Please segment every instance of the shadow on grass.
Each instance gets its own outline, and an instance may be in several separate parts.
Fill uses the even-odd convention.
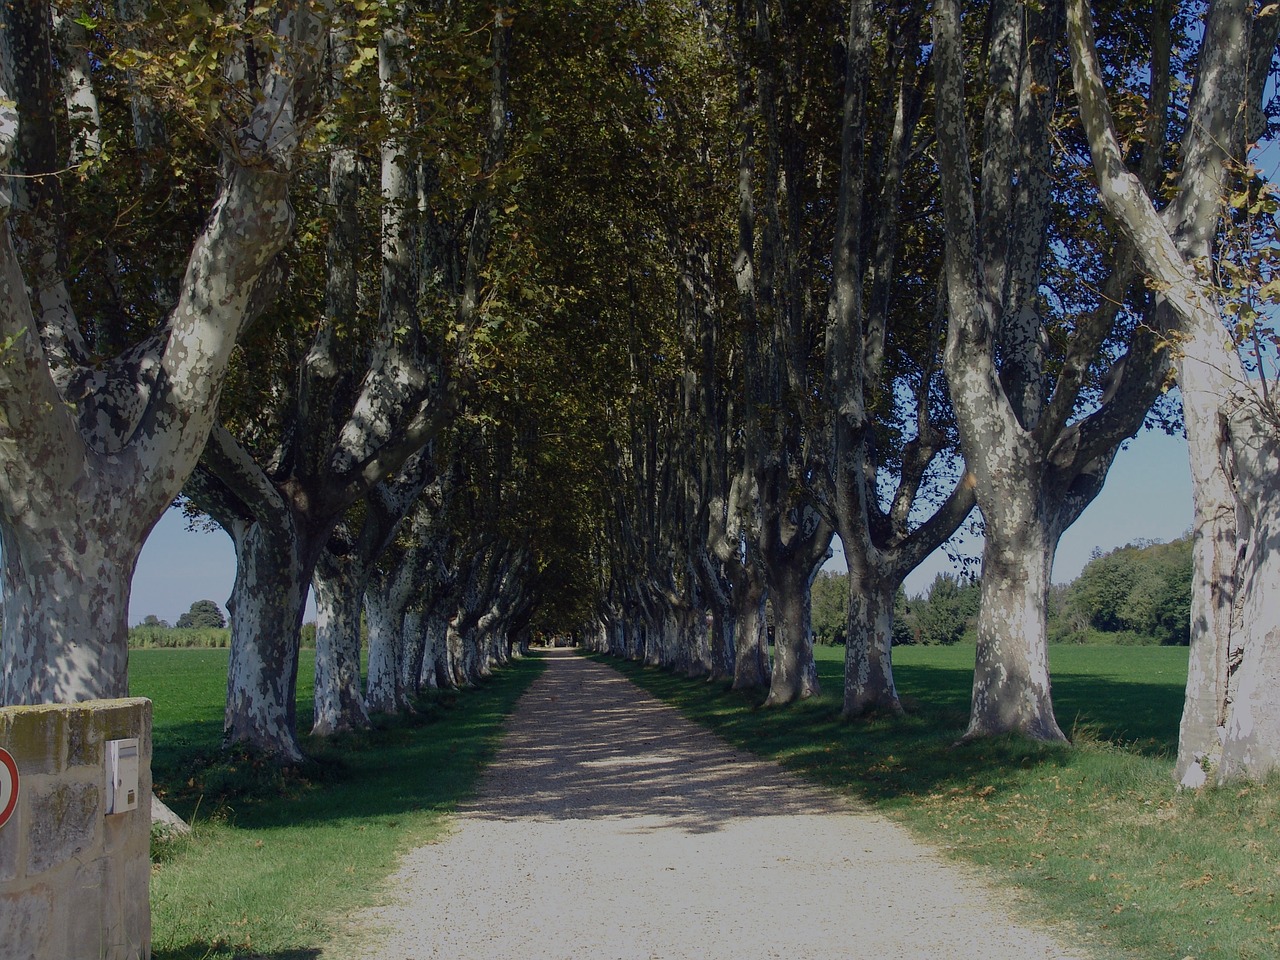
[[[162,798],[184,819],[222,818],[249,829],[394,815],[425,809],[450,809],[473,788],[477,775],[495,748],[494,727],[542,668],[536,659],[522,660],[473,691],[436,693],[418,700],[412,713],[376,718],[372,729],[326,738],[302,737],[307,762],[297,767],[280,767],[267,757],[242,749],[220,750],[207,722],[157,724],[153,776]]]
[[[1030,769],[1060,770],[1076,763],[1078,752],[1065,745],[1043,744],[1015,735],[958,743],[967,725],[973,669],[914,665],[894,669],[899,688],[911,707],[906,716],[847,721],[840,717],[842,678],[839,662],[819,662],[823,695],[779,709],[762,709],[763,692],[738,692],[603,656],[600,661],[615,667],[643,687],[678,706],[689,718],[708,726],[733,743],[801,770],[811,778],[834,787],[852,788],[861,797],[890,807],[938,793],[1016,787]],[[1172,684],[1145,683],[1099,676],[1063,674],[1054,679],[1054,695],[1063,729],[1098,748],[1163,758],[1175,748],[1182,689]]]
[[[1148,756],[1164,757],[1176,751],[1179,720],[1183,704],[1184,690],[1181,684],[1148,682],[1088,674],[1060,672],[1052,677],[1052,694],[1059,725],[1069,737],[1075,730],[1088,738],[1126,746]],[[946,711],[961,730],[967,724],[973,671],[913,665],[895,668],[895,677],[903,694],[927,706],[929,712]],[[842,676],[830,677],[828,689],[841,690]]]

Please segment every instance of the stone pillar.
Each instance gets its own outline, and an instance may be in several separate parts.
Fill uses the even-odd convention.
[[[0,953],[8,960],[146,960],[150,957],[149,855],[151,812],[151,701],[132,699],[0,708],[0,745],[15,758],[21,781],[16,813],[0,830]],[[138,738],[139,783],[136,809],[107,816],[106,741]]]

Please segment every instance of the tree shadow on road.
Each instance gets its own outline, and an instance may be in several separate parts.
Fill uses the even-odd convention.
[[[653,825],[698,833],[716,830],[729,820],[752,816],[818,815],[846,809],[836,797],[802,787],[795,777],[743,750],[733,749],[612,671],[583,658],[554,656],[555,663],[519,705],[500,760],[486,771],[481,797],[467,808],[468,815],[490,819],[545,819],[652,818]]]

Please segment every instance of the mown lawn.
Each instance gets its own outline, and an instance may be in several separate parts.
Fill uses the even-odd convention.
[[[1280,782],[1178,794],[1171,776],[1187,661],[1186,648],[1132,647],[1055,647],[1051,653],[1055,703],[1060,724],[1075,740],[1071,747],[1038,745],[1013,737],[956,746],[967,722],[974,650],[961,647],[904,647],[895,651],[895,678],[911,706],[908,716],[847,723],[839,718],[843,648],[818,649],[823,696],[790,707],[765,710],[757,706],[761,698],[608,658],[631,678],[738,745],[777,759],[806,776],[869,802],[950,854],[988,867],[997,878],[1029,892],[1029,911],[1046,919],[1065,920],[1098,955],[1161,960],[1275,960],[1280,951]]]
[[[313,958],[334,933],[333,920],[363,904],[393,867],[398,853],[440,835],[448,812],[470,794],[515,701],[542,668],[535,658],[504,669],[478,689],[423,698],[413,716],[380,721],[374,730],[324,742],[305,737],[304,748],[312,760],[301,769],[283,773],[245,753],[226,757],[219,751],[228,654],[227,650],[132,650],[131,693],[154,700],[153,769],[157,790],[179,814],[196,822],[192,838],[153,845],[153,956],[159,960],[189,960],[251,956],[285,960]],[[312,655],[305,651],[299,674],[299,730],[311,728]]]

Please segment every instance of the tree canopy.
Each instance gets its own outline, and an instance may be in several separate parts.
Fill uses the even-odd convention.
[[[519,7],[464,0],[169,7],[136,0],[112,5],[8,4],[0,50],[0,146],[9,170],[1,260],[10,295],[0,311],[6,703],[123,690],[127,579],[143,537],[178,490],[231,534],[237,555],[226,737],[300,760],[294,704],[303,595],[314,587],[324,609],[317,631],[317,733],[359,726],[422,686],[471,684],[538,633],[575,634],[601,649],[767,691],[771,707],[815,692],[814,635],[846,643],[844,715],[902,711],[891,673],[894,642],[977,640],[971,737],[1016,732],[1056,740],[1046,644],[1063,623],[1214,647],[1199,663],[1195,750],[1216,764],[1211,718],[1279,716],[1269,626],[1252,633],[1242,662],[1232,625],[1274,620],[1254,584],[1267,580],[1275,452],[1275,198],[1249,157],[1276,112],[1263,99],[1280,21],[1275,5],[991,0],[987,3],[569,0]],[[1098,557],[1064,599],[1048,583],[1058,539],[1099,492],[1119,446],[1149,421],[1180,429],[1173,384],[1180,386],[1201,511],[1192,542]],[[906,602],[902,580],[976,508],[985,536],[981,578],[939,577],[924,602]],[[74,593],[89,591],[112,628],[95,632],[72,610]],[[839,583],[818,573],[838,532],[851,570]],[[361,610],[369,628],[369,680],[361,689]],[[1242,740],[1223,757],[1280,755]],[[68,652],[83,662],[72,674],[44,668]],[[1225,422],[1230,465],[1212,459]]]
[[[215,628],[220,629],[226,627],[226,619],[218,605],[214,601],[205,599],[195,601],[187,612],[180,615],[175,625],[178,628]]]

